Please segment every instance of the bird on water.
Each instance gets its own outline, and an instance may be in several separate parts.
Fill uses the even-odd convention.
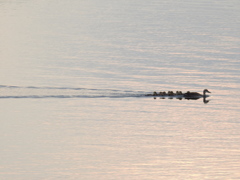
[[[189,92],[183,94],[184,97],[205,97],[209,96],[205,94],[208,93],[212,93],[206,89],[204,89],[203,92],[203,94],[202,94],[195,92],[191,92],[187,91]]]

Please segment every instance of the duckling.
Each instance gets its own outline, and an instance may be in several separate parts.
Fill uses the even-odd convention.
[[[176,91],[176,95],[182,95],[182,92],[180,91]]]
[[[174,96],[174,95],[173,91],[168,91],[168,96]]]
[[[157,92],[155,90],[153,93],[153,96],[157,96]]]
[[[161,93],[163,94],[161,95],[166,96],[167,95],[165,91]]]
[[[184,93],[184,95],[189,95],[190,93],[190,91],[186,91],[188,92]]]

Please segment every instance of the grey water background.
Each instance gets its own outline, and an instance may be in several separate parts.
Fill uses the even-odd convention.
[[[212,179],[240,179],[240,103],[239,99],[240,79],[240,32],[240,2],[236,0],[198,0],[194,1],[182,0],[167,1],[163,0],[124,0],[118,1],[102,0],[34,1],[30,0],[12,1],[0,0],[0,129],[0,179],[82,179],[86,180],[101,179]],[[202,100],[152,99],[154,98],[141,96],[154,91],[201,91],[206,88],[212,92],[206,105]]]

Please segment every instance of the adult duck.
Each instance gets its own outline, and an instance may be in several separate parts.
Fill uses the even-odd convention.
[[[209,96],[205,94],[208,93],[212,93],[206,89],[204,89],[203,92],[203,94],[202,94],[195,92],[191,92],[187,91],[189,92],[183,94],[183,96],[187,98],[200,97],[207,97]]]

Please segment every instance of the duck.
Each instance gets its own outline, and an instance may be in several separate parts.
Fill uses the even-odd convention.
[[[188,98],[189,97],[205,97],[209,96],[205,94],[207,93],[211,93],[208,89],[204,89],[203,92],[203,94],[199,94],[201,93],[187,91],[187,93],[184,93],[183,96]]]

